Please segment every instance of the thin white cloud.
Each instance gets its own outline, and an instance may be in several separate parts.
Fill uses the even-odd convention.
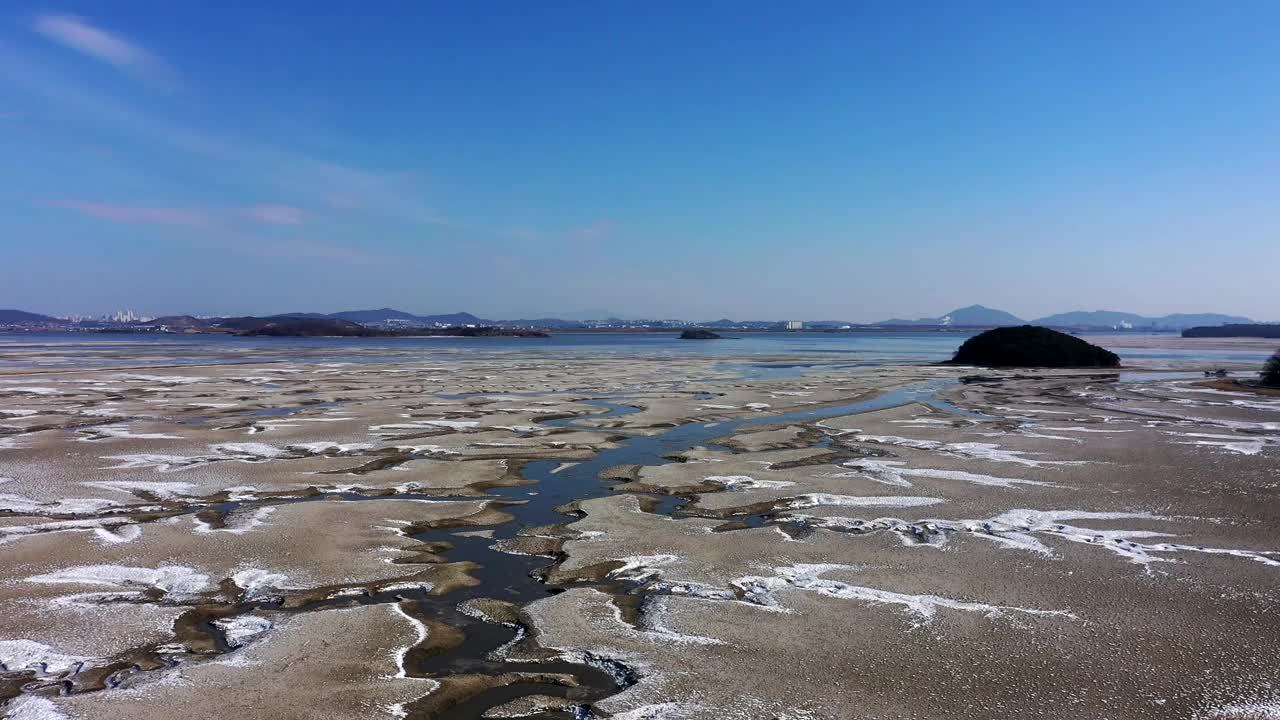
[[[82,214],[113,222],[158,225],[173,225],[193,227],[202,227],[208,223],[208,219],[202,211],[181,208],[128,206],[75,200],[60,199],[49,201],[51,206],[73,210]]]
[[[282,225],[299,225],[304,223],[306,215],[305,211],[296,207],[284,205],[258,205],[245,210],[246,214],[251,218],[263,223]]]
[[[52,41],[114,66],[122,71],[141,79],[170,86],[177,84],[176,72],[164,62],[143,48],[117,35],[90,24],[86,19],[78,16],[62,14],[45,14],[37,17],[33,24],[33,30]]]

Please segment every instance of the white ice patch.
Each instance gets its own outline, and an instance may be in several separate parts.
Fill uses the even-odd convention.
[[[277,458],[286,455],[287,451],[265,443],[223,443],[210,446],[210,449],[217,453],[234,459],[254,462],[272,458]]]
[[[90,417],[113,417],[121,414],[119,407],[112,403],[106,403],[98,407],[81,409],[77,411],[77,414]]]
[[[862,532],[885,530],[895,533],[906,543],[936,546],[945,545],[950,534],[963,533],[989,540],[1003,546],[1050,556],[1054,552],[1035,536],[1042,535],[1057,537],[1071,542],[1097,546],[1149,570],[1149,564],[1156,562],[1177,562],[1168,555],[1195,553],[1238,557],[1280,568],[1280,552],[1243,550],[1164,542],[1154,543],[1139,541],[1152,538],[1173,537],[1170,533],[1146,530],[1120,529],[1100,530],[1074,526],[1069,521],[1138,519],[1163,521],[1169,518],[1142,512],[1096,512],[1072,510],[1044,511],[1016,509],[986,520],[954,520],[932,519],[910,522],[894,518],[880,518],[868,521],[854,518],[793,515],[812,527],[834,530],[855,530]]]
[[[254,615],[242,615],[229,618],[215,620],[212,624],[219,628],[224,634],[227,644],[231,648],[238,648],[254,640],[272,628],[272,623],[265,618]]]
[[[169,500],[184,496],[191,495],[197,486],[191,483],[183,482],[131,481],[120,480],[118,481],[93,481],[81,483],[85,486],[95,488],[130,494],[146,493],[163,500]]]
[[[11,417],[31,417],[39,414],[39,411],[27,409],[0,409],[0,415]]]
[[[119,374],[113,377],[128,382],[148,382],[171,386],[193,384],[210,380],[212,378],[197,376],[156,375],[146,374],[129,373],[125,374]]]
[[[288,445],[287,449],[301,452],[305,452],[313,455],[332,454],[342,455],[372,449],[374,445],[367,443],[355,443],[343,444],[335,442],[313,442],[311,443],[297,443]]]
[[[1204,433],[1185,433],[1167,432],[1167,434],[1185,438],[1196,438],[1195,440],[1181,441],[1175,441],[1176,444],[1209,446],[1218,447],[1230,452],[1247,455],[1257,455],[1266,447],[1274,445],[1280,445],[1280,437],[1262,436],[1245,436]]]
[[[162,433],[134,433],[130,431],[129,425],[108,425],[83,428],[76,431],[85,437],[78,438],[82,441],[91,442],[99,441],[110,438],[117,439],[173,440],[181,440],[183,437]]]
[[[42,396],[63,394],[63,392],[55,388],[39,386],[24,386],[20,387],[0,387],[0,394],[21,394],[38,395]]]
[[[1076,413],[1068,411],[1062,411],[1042,409],[1016,408],[1005,406],[996,406],[994,410],[1010,413],[1052,414],[1059,415],[1075,415]]]
[[[1234,431],[1257,432],[1275,432],[1280,431],[1280,422],[1256,422],[1232,420],[1228,419],[1185,415],[1147,407],[1137,409],[1118,403],[1099,403],[1096,407],[1106,410],[1115,410],[1127,413],[1166,419],[1200,425],[1207,425],[1229,429]]]
[[[250,567],[237,570],[232,576],[233,582],[244,591],[244,600],[249,601],[261,600],[278,594],[280,590],[289,589],[288,579],[286,575],[258,568]]]
[[[1171,537],[1170,533],[1135,530],[1095,530],[1076,527],[1063,522],[1069,520],[1168,519],[1147,513],[1122,513],[1104,512],[1012,510],[988,521],[995,528],[1006,528],[1019,533],[1043,533],[1063,538],[1072,542],[1099,546],[1132,562],[1147,567],[1153,562],[1174,561],[1160,555],[1186,552],[1225,555],[1246,558],[1269,566],[1280,567],[1279,553],[1208,547],[1171,543],[1137,543],[1134,538]]]
[[[6,669],[10,672],[32,669],[42,670],[48,674],[57,674],[73,669],[82,664],[90,663],[94,658],[61,654],[44,644],[26,639],[0,640],[0,670]]]
[[[614,720],[683,720],[690,718],[702,716],[703,707],[697,704],[673,702],[648,704],[620,713],[616,713],[610,716]]]
[[[461,455],[460,451],[442,446],[428,444],[426,445],[409,445],[395,446],[395,449],[402,452],[425,455]]]
[[[133,521],[123,518],[112,518],[110,519],[87,519],[55,521],[22,526],[0,526],[0,545],[25,537],[52,532],[85,531],[98,532],[109,532],[110,530],[133,524]]]
[[[60,712],[52,701],[47,698],[28,694],[24,694],[16,698],[8,704],[6,717],[10,720],[68,720],[67,716]]]
[[[878,483],[902,487],[912,487],[912,483],[905,476],[966,482],[978,485],[1009,488],[1019,485],[1056,486],[1052,483],[1023,479],[998,477],[961,471],[907,467],[905,462],[897,461],[860,459],[846,462],[842,466],[853,468],[860,474]],[[830,477],[845,477],[847,474],[837,474]]]
[[[209,586],[208,576],[186,566],[163,566],[156,568],[134,567],[111,565],[92,565],[69,568],[46,574],[28,577],[26,581],[36,583],[104,586],[133,595],[141,596],[146,589],[159,589],[171,599],[185,599],[202,592]]]
[[[757,480],[749,476],[740,476],[709,476],[704,478],[705,481],[720,485],[730,491],[743,491],[759,489],[779,489],[794,486],[795,482],[785,481]]]
[[[534,425],[495,425],[492,429],[503,430],[520,434],[529,434],[542,431],[546,429],[542,427]]]
[[[1117,433],[1126,433],[1131,432],[1133,430],[1112,428],[1090,428],[1078,426],[1063,427],[1041,426],[1042,429],[1059,432],[1096,433],[1110,434]]]
[[[431,582],[420,582],[408,581],[406,582],[398,582],[377,586],[377,592],[400,592],[413,591],[430,592],[434,586]]]
[[[994,443],[948,443],[939,441],[915,439],[895,436],[873,435],[864,434],[857,430],[836,431],[840,437],[852,439],[857,442],[879,444],[945,453],[969,459],[1014,463],[1031,467],[1050,465],[1083,465],[1087,461],[1065,461],[1043,460],[1024,457],[1033,453],[1004,449]]]
[[[83,498],[66,498],[51,502],[45,502],[19,495],[11,494],[0,494],[0,510],[23,514],[66,515],[71,514],[93,514],[118,505],[115,501],[105,499]]]
[[[210,446],[211,454],[190,456],[159,454],[135,454],[104,456],[104,459],[120,461],[118,465],[112,466],[106,469],[128,469],[153,468],[160,472],[172,472],[202,466],[221,461],[233,461],[256,463],[287,456],[288,451],[263,443],[223,443]]]
[[[416,640],[409,645],[397,649],[393,655],[398,671],[394,677],[400,679],[409,677],[405,665],[405,660],[409,651],[426,640],[428,636],[428,628],[424,623],[405,612],[400,603],[396,603],[392,605],[396,612],[413,624],[416,634]]]
[[[616,569],[608,574],[612,577],[637,582],[643,582],[661,575],[662,569],[669,566],[678,561],[679,557],[669,554],[661,554],[646,556],[630,556],[617,559],[625,564],[621,567]]]
[[[821,493],[812,493],[798,496],[787,501],[786,507],[797,509],[821,506],[897,507],[909,507],[933,505],[946,502],[940,498],[913,496],[855,496]]]
[[[193,516],[196,533],[227,533],[237,535],[244,534],[266,524],[268,519],[277,509],[273,506],[265,506],[250,511],[244,510],[233,512],[225,516],[222,528],[215,528],[197,517]]]
[[[908,420],[891,420],[890,422],[894,424],[899,424],[909,428],[923,428],[946,427],[951,426],[954,421],[934,418],[917,418]]]
[[[369,428],[369,434],[384,437],[393,437],[408,432],[435,429],[444,429],[461,430],[479,427],[479,421],[454,421],[443,419],[435,420],[422,420],[405,423],[397,423],[376,425]]]
[[[855,600],[872,605],[901,605],[921,622],[929,622],[941,608],[980,613],[990,618],[1000,617],[1008,613],[1013,613],[1074,619],[1073,615],[1064,611],[1033,609],[964,601],[935,595],[910,595],[861,586],[822,578],[823,574],[836,570],[858,570],[854,566],[831,564],[799,564],[791,566],[774,568],[775,577],[750,576],[737,579],[732,584],[742,590],[749,601],[769,607],[781,607],[773,593],[780,589],[793,588],[837,598]]]
[[[137,524],[121,525],[114,529],[103,527],[99,527],[94,529],[95,538],[103,545],[111,545],[131,542],[142,536],[142,526]]]

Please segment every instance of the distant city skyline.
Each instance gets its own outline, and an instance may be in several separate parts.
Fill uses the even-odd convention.
[[[287,0],[269,5],[16,1],[0,9],[0,307],[60,315],[109,312],[262,314],[392,307],[423,313],[470,312],[487,317],[529,317],[567,308],[602,308],[625,317],[878,320],[930,316],[976,302],[1029,318],[1073,310],[1115,309],[1148,315],[1213,312],[1279,320],[1280,191],[1280,49],[1271,36],[1280,14],[1276,3],[997,3],[894,5],[820,2],[388,4],[357,6]]]

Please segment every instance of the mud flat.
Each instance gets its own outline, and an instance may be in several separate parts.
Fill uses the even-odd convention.
[[[318,351],[240,364],[229,348],[212,346],[206,364],[128,369],[128,351],[86,351],[111,367],[6,368],[0,376],[0,698],[5,716],[24,719],[157,717],[662,718],[1268,718],[1280,710],[1280,399],[1212,388],[1177,374],[1150,373],[1126,382],[1104,373],[988,373],[982,382],[958,383],[972,368],[861,365],[790,358],[585,357],[545,352],[335,361]],[[58,363],[57,348],[6,349],[4,359]],[[163,348],[148,346],[135,360],[161,365]],[[742,363],[773,368],[757,377],[739,372]]]
[[[1086,335],[1089,341],[1116,352],[1124,356],[1143,355],[1142,362],[1150,366],[1178,369],[1211,369],[1222,368],[1253,373],[1260,369],[1262,361],[1280,346],[1280,341],[1261,338],[1188,338],[1170,334],[1152,335],[1140,334]],[[1162,351],[1175,353],[1182,359],[1162,358]],[[1203,359],[1196,358],[1200,353],[1204,355]]]

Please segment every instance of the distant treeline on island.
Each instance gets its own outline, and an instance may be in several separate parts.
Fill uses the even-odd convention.
[[[548,337],[547,333],[538,330],[466,326],[456,326],[444,328],[371,328],[351,321],[325,318],[293,318],[277,320],[249,317],[229,319],[220,323],[220,327],[230,329],[243,336],[267,336],[288,337],[311,336],[370,337],[456,336],[467,337]]]
[[[1280,324],[1230,324],[1218,326],[1204,326],[1188,328],[1182,332],[1182,336],[1187,338],[1204,337],[1216,338],[1237,337],[1257,338],[1280,339]]]

